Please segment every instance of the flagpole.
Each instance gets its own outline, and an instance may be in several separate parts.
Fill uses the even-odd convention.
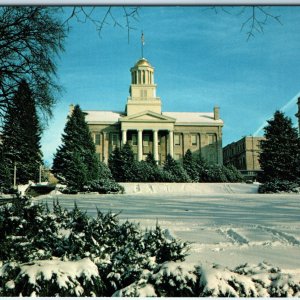
[[[142,30],[141,39],[141,49],[142,59],[144,57],[143,54],[144,40],[144,35]]]

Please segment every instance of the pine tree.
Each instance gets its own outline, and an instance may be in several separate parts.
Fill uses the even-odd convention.
[[[190,149],[188,149],[185,154],[183,158],[183,167],[189,176],[192,181],[197,182],[199,181],[199,173],[197,167],[196,162],[194,158]]]
[[[117,182],[121,182],[123,177],[122,168],[123,161],[122,160],[121,153],[119,147],[115,147],[115,148],[110,154],[108,161],[108,165],[113,177]]]
[[[210,167],[209,166],[205,159],[200,155],[196,158],[196,166],[199,178],[199,182],[208,182],[209,180],[209,175],[208,175]]]
[[[8,109],[4,119],[3,134],[2,133],[3,146],[3,159],[2,163],[6,164],[9,174],[12,174],[15,163],[17,167],[17,184],[23,184],[31,180],[37,181],[39,177],[39,167],[42,163],[42,154],[40,148],[40,142],[42,130],[40,126],[35,104],[32,93],[29,86],[25,80],[20,82],[20,83],[17,91],[14,96],[11,104]]]
[[[131,147],[129,143],[126,143],[120,151],[122,160],[122,165],[123,181],[126,182],[134,181],[134,179],[136,176],[135,168],[136,166],[134,158],[134,154]]]
[[[76,105],[72,113],[68,118],[62,137],[62,145],[58,148],[53,161],[53,172],[60,181],[68,186],[78,190],[83,190],[84,186],[89,185],[93,180],[98,180],[99,176],[98,159],[96,155],[94,142],[93,142],[92,137],[85,119],[84,114],[78,105]]]
[[[150,165],[154,167],[157,167],[157,164],[152,153],[150,151],[147,156],[145,161]]]
[[[167,155],[167,156],[163,167],[164,171],[169,172],[172,176],[173,177],[175,182],[189,182],[190,180],[190,179],[184,168],[177,162],[174,160],[170,154]]]
[[[273,119],[267,121],[268,125],[264,128],[266,140],[261,141],[261,152],[259,160],[262,171],[260,180],[264,182],[268,182],[276,180],[283,181],[296,182],[300,182],[300,170],[299,166],[300,162],[300,144],[297,129],[292,126],[292,122],[290,118],[285,116],[281,111],[276,111]]]

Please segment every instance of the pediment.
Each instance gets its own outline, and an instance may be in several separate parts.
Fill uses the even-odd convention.
[[[124,117],[119,119],[120,122],[170,122],[174,123],[176,120],[174,118],[160,114],[150,111],[145,111],[136,114]]]

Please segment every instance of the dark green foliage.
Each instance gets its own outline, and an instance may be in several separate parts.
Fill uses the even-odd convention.
[[[149,152],[147,156],[145,161],[150,165],[155,166],[153,167],[157,166],[157,163],[154,158],[153,154]]]
[[[297,129],[293,127],[291,119],[287,117],[281,111],[276,111],[274,115],[273,119],[267,121],[268,125],[264,128],[266,140],[261,141],[261,152],[259,160],[262,171],[260,175],[260,179],[262,182],[283,181],[297,182],[300,183],[300,144]]]
[[[108,165],[113,177],[117,182],[121,182],[123,178],[122,179],[123,174],[122,167],[122,163],[123,163],[120,151],[121,150],[117,147],[115,147],[115,148],[111,153],[108,160]]]
[[[282,180],[274,179],[274,180],[266,182],[263,184],[259,186],[258,192],[261,193],[268,193],[287,192],[292,192],[299,193],[300,191],[300,187],[297,183],[284,180]]]
[[[122,147],[121,151],[117,146],[111,153],[108,161],[108,165],[114,178],[117,182],[126,182],[135,181],[133,180],[137,175],[136,168],[136,164],[134,158],[134,154],[132,150],[130,145],[127,143]]]
[[[223,170],[227,178],[227,182],[243,182],[244,180],[243,176],[242,175],[239,170],[238,170],[232,165],[228,165],[230,166],[223,166]]]
[[[94,192],[98,192],[102,194],[119,193],[124,193],[124,188],[115,181],[110,170],[106,164],[102,162],[99,162],[99,178],[97,181],[93,181],[90,185],[89,190]]]
[[[20,276],[20,265],[27,262],[34,267],[35,260],[44,260],[57,259],[61,261],[77,262],[87,258],[98,268],[99,276],[88,279],[81,275],[77,278],[78,282],[73,282],[75,286],[81,286],[80,295],[110,296],[117,290],[131,284],[140,279],[145,270],[151,271],[159,267],[159,262],[163,263],[167,261],[183,260],[187,253],[187,243],[183,243],[171,237],[157,226],[154,230],[144,233],[137,224],[126,222],[120,223],[116,214],[111,213],[103,214],[99,210],[95,218],[89,217],[76,206],[71,212],[61,208],[58,203],[53,203],[53,213],[43,204],[32,204],[26,199],[19,198],[10,206],[0,207],[0,240],[1,244],[0,253],[0,259],[3,263],[0,274],[0,296],[14,296],[18,295],[29,296],[34,292],[40,296],[72,296],[76,295],[74,288],[70,287],[66,289],[58,285],[58,278],[54,276],[47,279],[41,275],[35,284],[30,283],[28,276]],[[13,280],[15,285],[14,289],[6,288],[6,282]]]
[[[199,173],[196,161],[194,158],[190,149],[188,149],[183,158],[183,167],[190,178],[193,182],[198,182],[199,180]]]
[[[196,164],[199,180],[199,182],[208,182],[209,180],[208,172],[210,167],[207,162],[203,159],[201,155],[199,155],[196,159]]]
[[[87,124],[85,120],[84,114],[78,105],[76,105],[72,113],[68,118],[62,137],[62,145],[58,148],[53,161],[53,173],[62,183],[67,185],[69,188],[80,191],[85,190],[83,188],[99,178],[98,159],[95,152],[95,147]]]
[[[12,185],[13,178],[11,173],[10,173],[11,171],[7,165],[6,160],[5,162],[4,157],[2,145],[0,145],[0,192],[7,193],[9,189]]]
[[[29,180],[38,181],[39,175],[39,168],[42,163],[42,154],[40,148],[41,130],[37,114],[35,100],[29,86],[25,80],[22,80],[19,85],[5,116],[2,135],[2,154],[0,158],[1,162],[0,163],[4,167],[4,171],[8,177],[7,179],[12,185],[13,179],[13,172],[14,166],[16,163],[17,171],[17,184],[26,184]]]
[[[182,166],[171,157],[172,156],[168,154],[166,158],[166,160],[163,167],[164,171],[165,171],[171,174],[174,182],[189,182],[190,180],[189,176],[188,175]]]

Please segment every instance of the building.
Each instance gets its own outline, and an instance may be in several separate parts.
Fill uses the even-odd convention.
[[[150,151],[158,163],[163,163],[168,153],[177,160],[180,160],[188,149],[195,153],[201,154],[206,159],[212,163],[222,164],[222,132],[223,122],[220,118],[219,107],[214,107],[213,112],[162,112],[162,101],[156,94],[156,90],[157,86],[154,80],[154,69],[149,62],[145,58],[141,58],[137,62],[130,70],[131,74],[131,82],[129,90],[129,95],[124,111],[120,112],[114,111],[85,111],[86,115],[86,119],[95,142],[97,152],[101,161],[107,162],[109,156],[111,152],[116,146],[120,147],[127,142],[131,144],[135,157],[139,161],[144,159]]]
[[[259,156],[261,147],[260,146],[260,142],[266,138],[260,137],[246,136],[236,142],[234,142],[224,147],[223,152],[223,160],[225,166],[232,165],[236,167],[245,177],[250,179],[254,179],[259,171],[261,171],[259,160]]]

